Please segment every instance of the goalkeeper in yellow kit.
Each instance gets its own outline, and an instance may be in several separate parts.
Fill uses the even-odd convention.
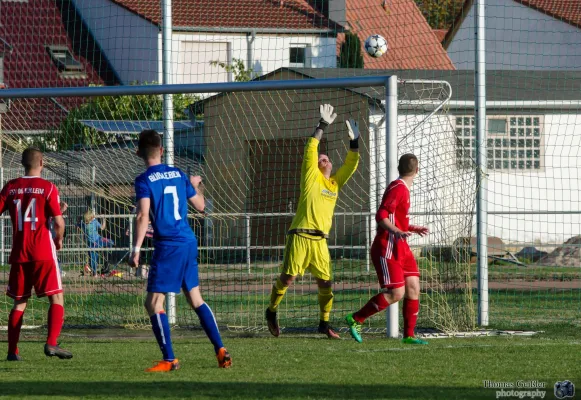
[[[317,330],[331,338],[340,338],[328,324],[333,300],[330,256],[326,241],[332,224],[332,219],[339,191],[354,173],[358,165],[359,159],[358,145],[359,131],[357,122],[352,119],[346,122],[350,139],[350,150],[343,165],[335,174],[331,176],[332,164],[327,155],[318,153],[318,146],[325,130],[337,117],[331,105],[326,104],[320,106],[321,119],[312,136],[307,140],[301,169],[300,194],[297,211],[287,235],[282,270],[272,289],[269,306],[266,310],[266,318],[269,330],[273,336],[279,336],[280,330],[277,319],[277,309],[286,291],[297,275],[303,275],[307,268],[316,279],[318,287],[318,299],[320,307],[320,323]]]

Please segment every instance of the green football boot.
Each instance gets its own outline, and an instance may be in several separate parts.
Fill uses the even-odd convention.
[[[415,337],[406,337],[402,339],[402,343],[406,344],[423,345],[427,345],[428,343],[428,342]]]
[[[353,319],[353,314],[348,314],[345,318],[345,320],[349,328],[351,336],[359,343],[362,343],[363,340],[361,334],[361,329],[362,325]]]

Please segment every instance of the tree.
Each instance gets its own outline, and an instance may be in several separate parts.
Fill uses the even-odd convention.
[[[364,63],[363,56],[361,52],[361,43],[359,37],[354,33],[348,31],[345,35],[345,39],[341,45],[340,51],[339,64],[339,68],[364,68]]]
[[[423,14],[430,26],[434,29],[449,29],[452,25],[456,17],[459,13],[464,3],[464,0],[415,0],[417,5]]]
[[[210,61],[210,65],[214,66],[218,66],[222,68],[226,71],[233,74],[235,82],[246,82],[251,80],[253,72],[254,72],[252,68],[246,68],[243,61],[240,59],[234,58],[231,64],[226,63],[218,61]]]
[[[138,120],[161,121],[163,117],[163,99],[161,95],[137,95],[133,96],[125,95],[123,96],[107,96],[90,98],[87,102],[70,111],[57,130],[48,136],[46,147],[50,143],[57,151],[70,149],[75,145],[93,146],[106,143],[110,140],[108,135],[86,126],[79,121],[86,119],[97,120]],[[190,94],[173,94],[174,120],[190,119],[185,110],[189,105],[200,99],[198,96]]]

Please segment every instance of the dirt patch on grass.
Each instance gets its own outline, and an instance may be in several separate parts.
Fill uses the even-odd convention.
[[[86,294],[133,294],[140,295],[145,293],[146,287],[145,282],[124,283],[103,280],[87,284],[65,285],[65,293]],[[531,281],[516,279],[500,281],[489,281],[488,285],[490,290],[500,290],[504,289],[530,291],[544,291],[552,289],[558,290],[573,289],[581,289],[581,279],[565,281],[551,280],[543,280]],[[255,282],[233,281],[226,283],[222,281],[215,283],[201,280],[201,290],[206,293],[210,292],[230,295],[242,293],[249,294],[269,294],[272,287],[272,282]],[[373,282],[336,282],[334,286],[334,292],[347,291],[368,291],[375,293],[378,289],[378,284]],[[440,290],[449,291],[465,289],[466,285],[456,284],[439,284],[422,282],[422,290]],[[300,293],[317,293],[317,286],[313,283],[299,283],[288,289]],[[472,289],[477,289],[477,281],[471,281]]]

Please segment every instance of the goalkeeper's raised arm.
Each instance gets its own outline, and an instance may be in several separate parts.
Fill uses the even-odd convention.
[[[348,181],[355,171],[358,165],[359,159],[359,140],[360,134],[357,121],[351,118],[345,122],[347,127],[350,140],[350,149],[344,163],[333,177],[337,182],[339,189]]]
[[[321,173],[329,180],[332,167],[332,165],[327,155],[322,154],[318,155],[318,147],[324,133],[328,126],[331,125],[338,115],[333,112],[333,107],[328,104],[320,105],[320,120],[313,133],[307,141],[305,148],[301,172],[301,192],[315,184]]]

